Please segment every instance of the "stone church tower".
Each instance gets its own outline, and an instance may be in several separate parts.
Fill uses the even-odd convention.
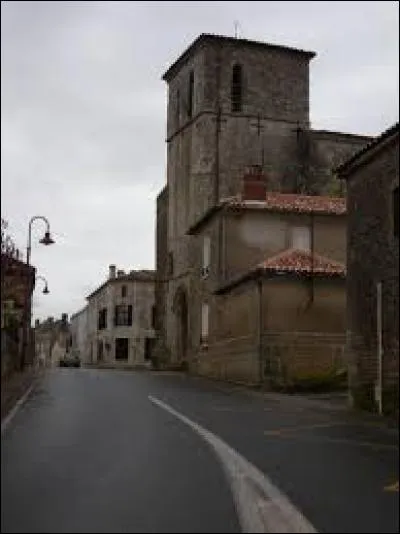
[[[312,138],[309,115],[309,64],[315,53],[287,47],[228,37],[201,34],[162,76],[168,85],[167,136],[167,185],[157,199],[157,216],[158,330],[170,352],[179,360],[184,359],[190,348],[190,309],[191,279],[196,253],[195,237],[187,235],[188,229],[220,200],[241,193],[242,178],[248,166],[261,165],[270,191],[321,193],[327,185],[326,168],[336,163],[332,154],[342,153],[346,156],[366,140],[345,134],[337,134],[334,140],[330,134],[327,147],[325,132],[314,132]]]

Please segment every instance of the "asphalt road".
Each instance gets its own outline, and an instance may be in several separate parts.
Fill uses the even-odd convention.
[[[398,432],[375,419],[327,410],[290,397],[250,394],[240,389],[201,379],[157,373],[75,369],[59,369],[48,373],[13,419],[2,436],[1,465],[1,532],[241,532],[229,480],[219,458],[202,437],[173,414],[175,410],[220,438],[266,475],[319,532],[399,532],[398,492],[393,485],[398,479]],[[150,400],[154,398],[172,409],[171,414]]]

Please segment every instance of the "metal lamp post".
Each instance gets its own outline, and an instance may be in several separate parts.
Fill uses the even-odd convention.
[[[44,288],[42,292],[44,294],[49,294],[50,292],[48,288],[48,283],[44,276],[36,276],[35,280],[41,279],[44,283],[45,284]]]
[[[38,242],[47,246],[55,243],[50,234],[50,224],[47,218],[40,215],[36,215],[31,218],[29,222],[28,239],[26,257],[26,262],[28,266],[30,265],[32,238],[32,225],[35,220],[42,220],[46,225],[45,235]],[[21,361],[21,369],[23,369],[25,362],[27,350],[28,340],[30,330],[32,310],[32,306],[31,295],[28,287],[28,293],[26,301],[27,310],[26,311],[26,323],[23,330],[24,333],[23,338],[23,349]],[[47,285],[47,281],[45,281],[45,287],[43,291],[45,294],[49,293]],[[41,276],[36,278],[42,278]]]
[[[43,216],[33,216],[30,221],[29,224],[28,240],[26,261],[28,265],[30,264],[31,248],[32,223],[36,220],[43,220],[46,224],[46,230],[43,238],[39,240],[39,243],[46,245],[50,245],[55,243],[50,234],[50,226],[49,222],[47,218]]]

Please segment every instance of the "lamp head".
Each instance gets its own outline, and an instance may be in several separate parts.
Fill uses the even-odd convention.
[[[39,241],[41,244],[48,245],[54,244],[55,242],[50,235],[50,232],[48,231],[46,231],[44,237]]]

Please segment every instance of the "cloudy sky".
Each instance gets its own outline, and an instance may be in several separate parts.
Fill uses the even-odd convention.
[[[378,134],[398,119],[399,72],[399,2],[101,2],[13,2],[1,1],[1,210],[19,247],[25,251],[29,219],[35,215],[46,215],[57,243],[49,248],[37,244],[45,228],[40,220],[33,224],[32,262],[49,283],[50,295],[42,295],[40,281],[35,292],[33,316],[40,318],[75,312],[85,305],[85,296],[105,280],[110,262],[125,270],[154,267],[155,198],[165,181],[166,88],[160,77],[166,69],[201,32],[234,35],[234,22],[238,20],[240,37],[314,50],[318,56],[311,62],[311,118],[313,127],[373,135]]]

